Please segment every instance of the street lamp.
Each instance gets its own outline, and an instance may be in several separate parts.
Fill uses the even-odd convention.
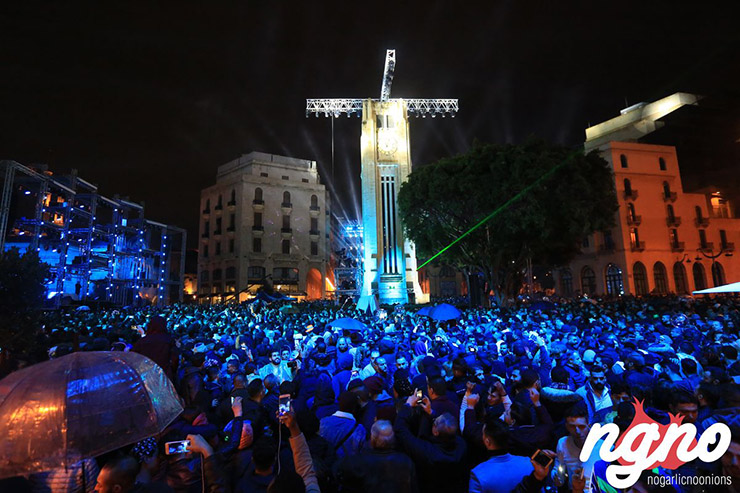
[[[716,268],[716,259],[723,255],[723,253],[726,257],[730,257],[733,255],[731,250],[727,249],[726,245],[722,245],[718,253],[714,254],[714,250],[712,246],[708,248],[697,248],[697,252],[706,258],[711,259],[712,264],[711,269],[712,278],[715,288],[719,283],[717,277],[719,277]],[[702,257],[698,256],[694,259],[698,262],[702,260]],[[709,250],[709,254],[704,250]]]

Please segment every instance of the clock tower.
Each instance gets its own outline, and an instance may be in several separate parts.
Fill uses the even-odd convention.
[[[360,140],[362,196],[363,250],[363,278],[362,295],[378,294],[380,303],[388,304],[413,302],[423,303],[428,301],[428,295],[423,294],[418,281],[415,249],[413,243],[406,239],[401,224],[397,206],[398,191],[411,172],[408,116],[454,116],[458,109],[458,99],[410,99],[390,98],[391,87],[395,64],[395,50],[387,50],[380,99],[339,98],[306,100],[306,116],[312,114],[335,118],[342,114],[362,116],[362,132]]]
[[[381,303],[405,303],[409,301],[422,302],[424,296],[419,285],[416,272],[416,257],[413,244],[404,237],[397,206],[397,195],[402,183],[406,181],[411,170],[407,105],[403,99],[393,99],[385,101],[367,99],[363,101],[362,116],[361,159],[363,236],[364,274],[362,294],[377,293]]]

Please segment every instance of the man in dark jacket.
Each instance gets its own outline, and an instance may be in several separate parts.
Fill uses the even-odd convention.
[[[414,464],[408,456],[394,450],[395,444],[395,435],[390,421],[381,420],[374,423],[371,430],[370,439],[370,449],[357,455],[344,457],[338,466],[338,478],[343,492],[363,492],[367,491],[409,493],[418,491]]]
[[[148,357],[161,367],[170,380],[174,382],[174,377],[177,373],[178,359],[177,349],[174,338],[166,332],[166,320],[160,316],[154,316],[149,320],[146,331],[146,336],[135,343],[133,347],[133,351]]]
[[[418,403],[416,396],[411,396],[398,413],[395,423],[394,430],[403,450],[411,457],[415,464],[418,472],[420,491],[453,492],[465,491],[467,487],[467,468],[460,466],[466,451],[465,441],[457,434],[458,425],[455,418],[450,413],[445,413],[435,418],[431,428],[431,436],[428,440],[415,436],[408,427],[412,412],[412,408],[419,407],[423,408],[420,430],[420,436],[429,436],[430,418],[432,414],[432,406],[430,400],[425,397]]]

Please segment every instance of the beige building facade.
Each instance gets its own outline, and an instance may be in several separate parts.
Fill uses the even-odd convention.
[[[203,303],[214,303],[237,300],[242,301],[255,294],[258,289],[266,284],[283,294],[300,298],[317,299],[325,296],[327,269],[329,257],[328,235],[330,207],[328,194],[320,179],[315,161],[300,159],[257,152],[253,152],[218,167],[216,184],[201,191],[198,267],[198,300]]]

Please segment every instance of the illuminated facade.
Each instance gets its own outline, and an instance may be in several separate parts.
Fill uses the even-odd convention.
[[[401,224],[397,206],[397,195],[402,183],[406,181],[411,170],[408,115],[413,114],[422,116],[455,115],[459,102],[455,99],[389,99],[395,64],[395,50],[387,50],[380,99],[308,99],[306,107],[307,114],[337,117],[341,114],[362,114],[362,132],[360,142],[362,190],[363,251],[363,278],[361,295],[377,294],[380,302],[384,304],[405,303],[409,301],[420,303],[427,301],[428,297],[420,287],[416,270],[416,255],[413,243],[406,239]]]
[[[302,298],[316,299],[326,296],[326,279],[329,254],[328,239],[329,200],[326,188],[320,181],[315,161],[299,159],[257,152],[253,152],[218,167],[216,184],[201,191],[198,266],[198,299],[205,304],[246,299],[260,288],[268,284],[281,293]]]
[[[183,287],[186,232],[179,228],[145,219],[143,205],[115,196],[111,198],[101,195],[95,185],[79,177],[74,169],[69,175],[55,175],[44,166],[33,168],[24,166],[14,161],[1,161],[3,190],[0,207],[0,253],[14,248],[22,252],[35,249],[42,261],[49,266],[51,276],[46,286],[47,306],[56,307],[71,302],[100,302],[123,305],[163,304],[183,300]]]
[[[555,270],[557,293],[567,296],[579,294],[617,296],[621,294],[641,295],[674,293],[684,294],[740,279],[740,263],[734,254],[735,246],[740,239],[740,219],[736,219],[734,210],[718,188],[699,190],[689,193],[684,191],[675,147],[640,143],[635,141],[663,125],[658,119],[685,104],[695,104],[697,97],[679,93],[648,105],[638,105],[624,110],[619,117],[587,129],[586,151],[596,149],[613,169],[619,207],[614,228],[590,236],[582,243],[580,255],[567,267]]]

